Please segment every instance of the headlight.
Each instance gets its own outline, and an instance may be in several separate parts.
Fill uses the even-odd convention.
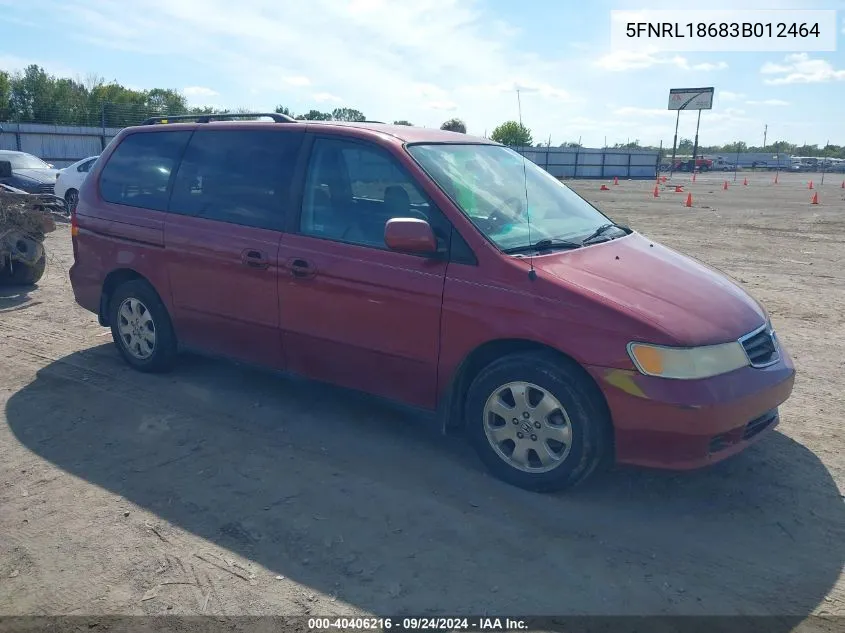
[[[628,353],[637,369],[645,375],[674,379],[702,379],[730,372],[751,364],[742,346],[738,341],[721,344],[691,348],[677,348],[631,342],[628,346]]]

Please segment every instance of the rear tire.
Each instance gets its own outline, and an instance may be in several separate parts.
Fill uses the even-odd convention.
[[[65,193],[64,197],[66,204],[67,213],[70,214],[74,212],[78,202],[78,191],[75,189],[68,189]]]
[[[176,338],[168,312],[158,295],[148,282],[141,280],[133,280],[121,284],[111,295],[109,303],[109,320],[114,341],[121,354],[128,364],[139,371],[154,373],[169,371],[175,363],[177,352]]]
[[[46,269],[46,255],[42,254],[35,264],[31,266],[21,262],[17,261],[10,263],[6,257],[4,262],[0,264],[0,283],[8,285],[33,285],[41,279]]]
[[[479,457],[493,474],[505,482],[527,490],[546,492],[570,488],[585,480],[608,459],[612,448],[612,428],[609,413],[598,389],[576,364],[547,353],[522,353],[502,357],[484,368],[473,381],[467,393],[465,415],[468,435]]]

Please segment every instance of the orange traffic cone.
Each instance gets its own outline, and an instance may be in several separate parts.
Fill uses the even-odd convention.
[[[723,186],[723,190],[728,190],[728,184],[727,180],[725,180]]]
[[[676,185],[675,188],[675,192],[678,193],[683,192],[683,187],[679,185]]]
[[[694,172],[692,176],[692,182],[696,182],[696,173]]]
[[[685,207],[692,207],[692,194],[690,193],[689,192],[685,203]]]
[[[620,184],[619,183],[618,176],[614,176],[613,184],[616,185]]]
[[[818,205],[819,203],[818,198],[818,194],[819,193],[815,192],[812,198],[811,203],[813,205]]]
[[[653,191],[653,197],[657,198],[658,196],[659,198],[659,188],[656,184]]]
[[[600,188],[601,191],[608,191],[611,189],[604,184],[602,184]]]
[[[667,181],[667,176],[663,176],[661,181],[665,184]]]
[[[745,186],[749,185],[748,184],[747,178],[744,178],[743,185]]]
[[[811,179],[808,184],[808,188],[809,190],[813,190],[814,188],[813,182]]]

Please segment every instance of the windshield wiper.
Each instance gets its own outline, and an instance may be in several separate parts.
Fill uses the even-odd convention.
[[[611,229],[615,228],[620,230],[626,233],[628,232],[625,227],[623,227],[614,223],[607,223],[598,227],[595,231],[585,238],[580,242],[581,245],[585,245],[598,238],[606,232]]]
[[[583,245],[577,242],[573,242],[557,238],[541,239],[533,244],[528,244],[514,247],[502,250],[506,254],[513,254],[537,250],[538,251],[562,249],[565,250],[579,248]]]

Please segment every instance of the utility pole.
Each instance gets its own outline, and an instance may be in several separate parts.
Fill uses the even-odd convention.
[[[691,172],[694,174],[697,163],[697,159],[696,155],[698,150],[699,132],[700,121],[701,115],[701,109],[699,109],[698,112],[693,152],[693,158],[691,166]]]
[[[676,157],[677,143],[680,109],[678,109],[676,117],[676,123],[673,144],[672,157],[669,170],[670,174],[670,178],[672,177],[674,170],[675,161]]]
[[[767,124],[765,124],[764,127],[763,146],[763,151],[765,151],[767,144],[766,146],[767,136]]]

